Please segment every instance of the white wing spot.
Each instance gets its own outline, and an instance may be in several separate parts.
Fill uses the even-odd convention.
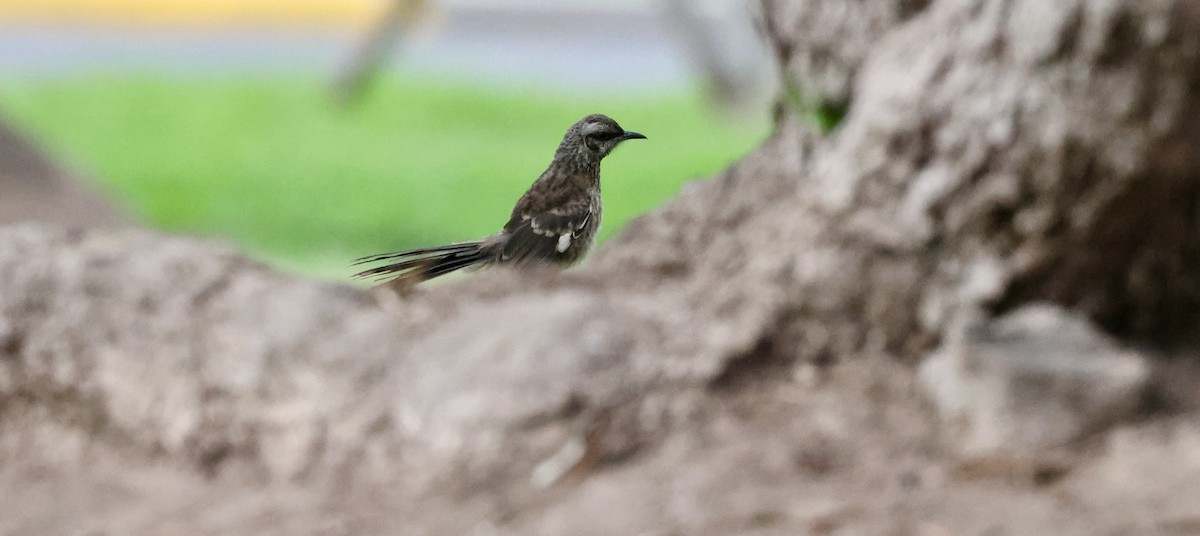
[[[562,234],[559,238],[557,244],[556,250],[559,254],[565,252],[571,243],[572,237],[572,233],[568,232]]]

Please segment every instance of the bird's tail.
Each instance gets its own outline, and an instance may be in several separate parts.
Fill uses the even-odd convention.
[[[387,264],[359,272],[352,277],[359,279],[372,279],[379,283],[393,281],[406,287],[458,270],[486,262],[488,257],[483,250],[484,241],[474,241],[447,245],[433,248],[417,249],[371,256],[358,259],[352,265],[358,265],[383,261],[394,261]]]

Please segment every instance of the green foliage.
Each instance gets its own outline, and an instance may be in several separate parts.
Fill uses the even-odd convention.
[[[838,127],[848,112],[848,106],[844,103],[839,103],[818,99],[809,98],[802,90],[799,85],[793,81],[788,81],[785,85],[786,101],[799,115],[803,120],[823,134],[829,134]]]
[[[386,81],[353,111],[335,109],[322,80],[304,77],[215,79],[91,77],[35,82],[7,82],[0,90],[0,108],[65,160],[98,179],[109,192],[147,224],[171,231],[226,237],[259,256],[302,271],[341,277],[350,258],[370,253],[468,239],[492,233],[505,222],[512,204],[545,167],[567,126],[590,112],[608,113],[626,127],[646,134],[650,140],[628,143],[604,162],[605,220],[601,238],[610,235],[627,220],[665,200],[686,180],[712,175],[754,146],[766,132],[766,124],[732,126],[716,117],[697,96],[573,97],[498,91],[457,83]]]

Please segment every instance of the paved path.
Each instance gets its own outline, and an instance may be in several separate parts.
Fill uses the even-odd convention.
[[[692,77],[684,55],[665,23],[654,10],[622,7],[621,3],[602,9],[532,9],[449,3],[443,7],[439,23],[403,45],[395,65],[401,72],[461,76],[520,88],[533,86],[582,91],[613,92],[679,87],[691,82]],[[330,74],[362,35],[341,25],[260,25],[240,28],[236,25],[154,26],[6,23],[0,18],[0,76],[41,76],[86,71],[159,71],[184,74],[211,74],[270,71]],[[755,70],[766,67],[746,22],[726,20],[719,23]]]

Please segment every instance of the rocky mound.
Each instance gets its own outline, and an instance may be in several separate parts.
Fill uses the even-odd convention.
[[[15,534],[1111,534],[1188,534],[1200,531],[1200,365],[1193,348],[1200,284],[1200,9],[1187,0],[896,0],[848,5],[840,0],[764,1],[764,22],[789,83],[773,138],[721,176],[692,186],[607,244],[583,270],[564,274],[492,272],[404,297],[282,276],[220,245],[132,230],[78,233],[32,226],[0,229],[0,529]],[[836,130],[821,136],[803,121],[814,105],[846,109]]]

